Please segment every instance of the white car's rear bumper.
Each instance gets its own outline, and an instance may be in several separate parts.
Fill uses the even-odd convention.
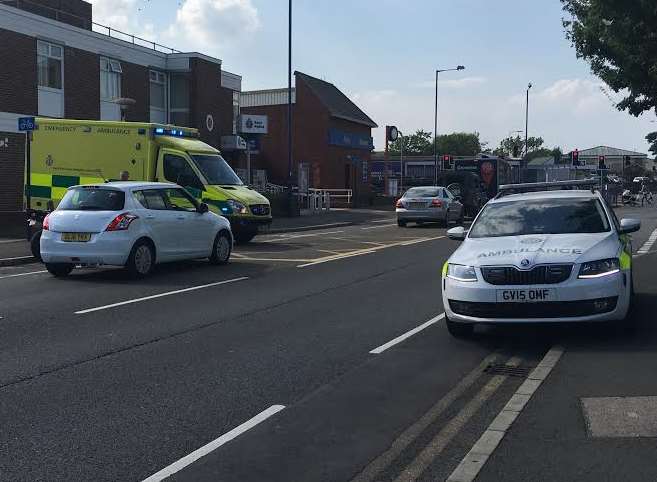
[[[474,282],[461,282],[448,277],[443,278],[443,305],[447,318],[454,322],[473,323],[546,323],[607,321],[622,320],[626,315],[629,308],[630,296],[630,270],[595,279],[579,279],[575,276],[562,283],[555,284],[511,286],[505,285],[492,285],[481,280]],[[497,301],[497,291],[511,289],[543,289],[555,289],[556,300],[548,302],[509,303]]]
[[[92,233],[89,242],[65,242],[61,240],[62,233],[50,231],[42,231],[40,246],[42,259],[46,263],[68,263],[84,265],[111,265],[122,266],[126,263],[134,242],[133,236],[127,231],[119,231],[96,233]]]

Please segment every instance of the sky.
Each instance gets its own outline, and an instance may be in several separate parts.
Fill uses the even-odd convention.
[[[293,69],[334,83],[381,127],[373,131],[376,149],[383,149],[384,125],[394,125],[406,135],[421,129],[432,132],[434,117],[434,70],[464,65],[465,71],[442,73],[439,82],[439,134],[462,131],[480,133],[481,139],[493,148],[511,132],[525,129],[525,94],[528,83],[532,83],[529,102],[529,135],[543,137],[547,147],[561,146],[566,151],[604,145],[647,152],[646,133],[657,129],[655,113],[636,118],[613,108],[622,95],[610,92],[577,55],[565,37],[561,21],[564,15],[558,0],[293,0]],[[183,51],[196,51],[222,59],[224,69],[242,75],[242,90],[286,87],[287,83],[287,0],[93,0],[95,21]]]

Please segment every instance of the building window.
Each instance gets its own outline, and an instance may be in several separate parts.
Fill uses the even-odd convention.
[[[167,122],[166,112],[167,102],[166,75],[161,72],[152,70],[149,72],[150,82],[150,118],[151,122],[163,123]]]
[[[63,47],[40,40],[37,43],[37,59],[38,81],[39,87],[44,87],[54,89],[61,90],[63,85],[63,70],[62,66],[63,62]]]
[[[232,100],[233,110],[232,133],[237,135],[239,117],[240,115],[240,99],[241,95],[239,91],[233,91],[233,102]]]
[[[119,61],[103,57],[100,57],[100,92],[101,100],[109,101],[121,97],[121,80],[122,68]]]
[[[189,92],[189,81],[187,75],[183,74],[171,74],[170,79],[170,109],[169,122],[175,125],[187,127],[191,127],[190,123]]]

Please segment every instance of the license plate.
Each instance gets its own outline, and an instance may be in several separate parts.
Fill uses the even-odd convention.
[[[534,289],[515,289],[497,290],[497,302],[506,303],[530,303],[556,301],[557,299],[555,289],[540,288]]]
[[[62,238],[61,236],[62,241],[67,242],[88,242],[91,238],[91,233],[62,233]]]
[[[410,209],[422,209],[426,207],[426,203],[418,202],[414,202],[416,203],[410,203],[409,206]]]

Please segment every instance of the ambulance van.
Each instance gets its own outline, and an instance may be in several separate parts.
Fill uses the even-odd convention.
[[[26,158],[25,207],[33,219],[40,220],[48,212],[54,209],[70,186],[81,184],[92,184],[121,180],[174,182],[184,187],[201,202],[207,203],[212,211],[229,219],[236,243],[250,242],[261,227],[268,227],[272,220],[270,204],[267,198],[244,184],[222,157],[220,151],[201,141],[197,129],[149,123],[117,122],[36,118],[36,127],[31,136],[29,154]],[[38,231],[33,238],[38,246]]]

